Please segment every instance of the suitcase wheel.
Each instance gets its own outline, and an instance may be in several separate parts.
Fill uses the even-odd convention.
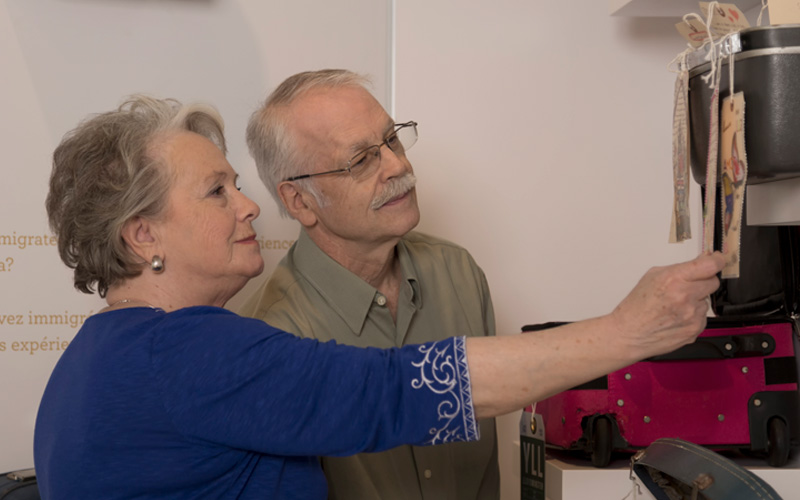
[[[591,459],[593,466],[600,468],[605,467],[609,464],[611,458],[613,439],[613,432],[611,420],[606,416],[601,416],[594,419],[592,423],[592,430],[590,448]]]
[[[769,420],[768,425],[767,461],[770,466],[777,467],[781,467],[787,463],[791,446],[791,442],[786,422],[781,417],[774,417]]]

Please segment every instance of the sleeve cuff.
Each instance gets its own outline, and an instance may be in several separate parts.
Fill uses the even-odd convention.
[[[471,390],[471,385],[466,353],[466,338],[461,336],[434,343],[418,346],[423,358],[418,362],[411,363],[419,370],[419,375],[411,381],[412,388],[419,390],[427,390],[434,393],[438,399],[436,424],[429,430],[430,438],[423,444],[432,445],[458,441],[476,441],[480,439],[480,431],[475,415]]]

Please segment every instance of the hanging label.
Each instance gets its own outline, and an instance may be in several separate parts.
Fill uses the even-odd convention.
[[[676,24],[675,26],[680,35],[684,37],[692,47],[696,48],[701,46],[709,37],[709,35],[705,25],[700,19],[694,18],[688,18]]]
[[[721,178],[722,252],[726,259],[726,264],[721,274],[722,278],[738,278],[739,274],[741,225],[743,221],[743,208],[747,175],[747,165],[744,136],[744,115],[745,107],[744,96],[742,92],[738,92],[731,96],[726,97],[723,101],[721,111],[720,158],[722,167]]]
[[[795,24],[800,23],[800,4],[795,0],[769,0],[768,4],[768,8],[770,23],[771,25],[786,24]]]
[[[717,184],[719,136],[718,121],[719,110],[718,106],[719,90],[717,85],[713,90],[711,98],[710,111],[710,119],[708,149],[706,172],[706,187],[704,208],[703,227],[703,253],[711,254],[714,249],[714,241],[715,217]]]
[[[534,413],[534,408],[528,406],[522,413],[520,420],[520,428],[521,500],[545,500],[545,431],[541,415]]]
[[[751,26],[746,17],[736,5],[727,3],[705,2],[699,2],[700,8],[705,16],[707,15],[710,3],[715,3],[713,14],[710,20],[710,26],[712,33],[716,36],[723,36],[729,33],[738,32]]]
[[[689,126],[688,103],[688,72],[684,67],[677,75],[674,92],[672,154],[674,191],[674,197],[669,242],[674,243],[681,242],[691,238],[689,195],[690,180],[689,175]]]

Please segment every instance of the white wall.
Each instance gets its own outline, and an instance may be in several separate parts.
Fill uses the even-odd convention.
[[[40,236],[49,235],[44,207],[53,150],[62,136],[88,114],[113,109],[123,96],[138,91],[185,101],[200,100],[215,103],[226,120],[230,162],[241,174],[244,191],[262,206],[262,217],[256,222],[259,237],[265,240],[295,240],[298,230],[296,223],[278,218],[274,204],[261,185],[244,144],[244,128],[250,113],[281,80],[298,71],[328,67],[345,67],[373,75],[377,97],[389,105],[390,1],[350,0],[346,5],[310,0],[264,2],[260,0],[161,0],[157,1],[99,0],[3,0],[0,4],[0,146],[3,178],[0,202],[0,378],[4,389],[0,409],[0,471],[31,466],[33,425],[41,393],[60,351],[30,351],[31,342],[69,342],[80,325],[34,324],[33,315],[59,315],[63,322],[93,313],[105,304],[95,296],[86,296],[71,288],[71,272],[61,263],[55,247]],[[285,250],[263,250],[267,271],[272,269]],[[39,241],[26,246],[7,244],[24,236],[39,236]],[[21,324],[11,324],[8,318],[20,315]]]
[[[671,122],[674,76],[666,70],[667,63],[686,47],[673,27],[677,19],[632,19],[609,17],[606,2],[556,2],[453,0],[401,0],[397,6],[397,119],[419,121],[420,141],[409,154],[419,180],[418,191],[422,213],[421,229],[440,234],[468,247],[486,272],[493,294],[499,333],[516,333],[524,324],[557,320],[577,320],[610,312],[647,268],[693,258],[698,252],[699,236],[681,245],[667,244],[672,199]],[[500,437],[504,500],[519,498],[518,412],[500,420]],[[691,208],[699,208],[699,196]]]

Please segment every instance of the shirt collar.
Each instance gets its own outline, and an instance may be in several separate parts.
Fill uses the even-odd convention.
[[[294,259],[298,271],[318,292],[336,313],[341,316],[356,335],[360,335],[372,304],[378,294],[378,290],[341,265],[326,254],[310,239],[305,230],[301,230],[294,251]],[[421,307],[421,296],[414,266],[404,241],[402,239],[396,247],[402,274],[412,290],[412,301],[416,308]]]

